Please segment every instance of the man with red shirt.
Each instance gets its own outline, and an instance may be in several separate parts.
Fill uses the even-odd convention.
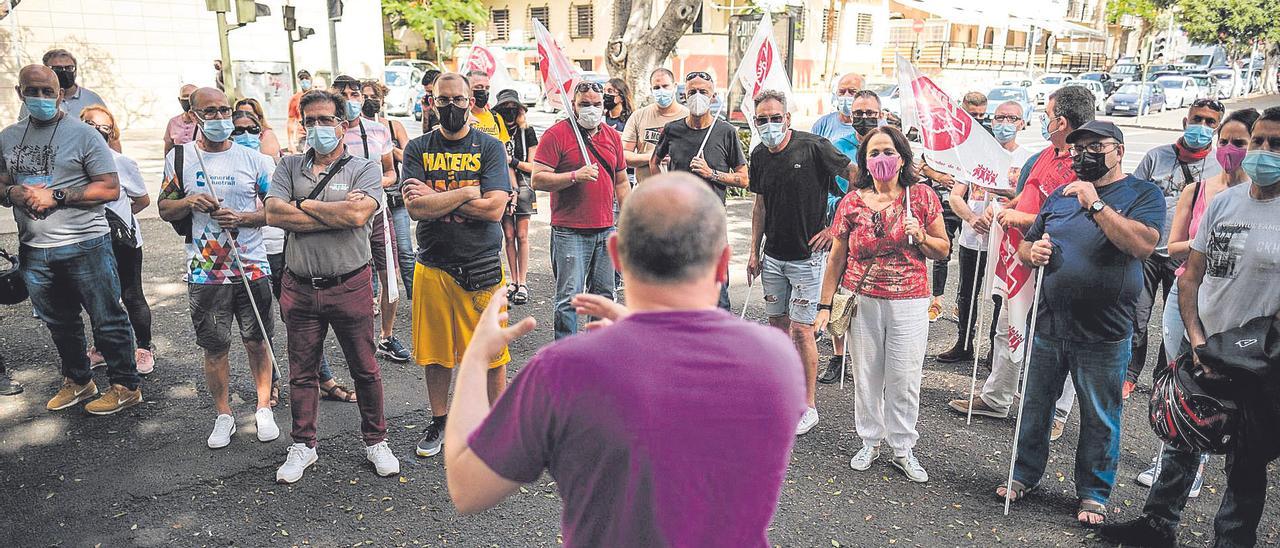
[[[1042,131],[1051,145],[1039,153],[1031,165],[1026,181],[1019,195],[1005,208],[1001,208],[998,217],[1000,224],[1007,229],[1015,229],[1020,233],[1030,228],[1046,198],[1059,188],[1076,180],[1066,136],[1094,118],[1094,110],[1079,106],[1093,100],[1087,89],[1080,87],[1065,87],[1047,98],[1045,110],[1041,117]],[[997,418],[1007,418],[1018,387],[1020,364],[1012,361],[1008,353],[1008,307],[1003,307],[999,319],[991,373],[972,402],[972,414]],[[1057,401],[1055,420],[1052,426],[1051,440],[1061,437],[1074,402],[1074,386],[1069,376],[1065,383],[1062,395]],[[993,220],[993,208],[987,208],[983,216],[975,221],[974,230],[982,234],[987,233]],[[948,406],[958,413],[966,414],[969,410],[969,398],[962,398],[950,401]]]
[[[551,192],[552,224],[551,256],[556,287],[554,331],[557,340],[577,332],[577,315],[570,301],[572,297],[585,291],[613,299],[615,271],[606,246],[614,224],[613,203],[622,204],[630,188],[626,172],[626,163],[619,133],[607,125],[603,125],[603,86],[594,82],[581,82],[574,89],[574,115],[553,125],[543,134],[535,156],[532,183],[534,190]],[[580,134],[587,150],[586,159],[575,132]]]

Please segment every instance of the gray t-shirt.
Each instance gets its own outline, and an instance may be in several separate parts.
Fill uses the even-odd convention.
[[[117,172],[116,163],[106,142],[96,130],[65,113],[59,121],[42,127],[23,120],[0,131],[0,170],[8,173],[15,183],[30,186],[42,184],[51,189],[69,189],[88,185],[93,177]],[[55,208],[45,219],[33,219],[19,208],[12,209],[22,244],[40,248],[50,248],[77,243],[107,234],[109,230],[102,204],[88,208],[68,207]]]
[[[370,263],[372,258],[370,243],[370,224],[354,229],[342,229],[305,233],[288,232],[285,249],[285,264],[288,271],[302,277],[331,277],[348,273]],[[342,202],[352,190],[363,190],[376,201],[380,210],[385,198],[381,185],[382,170],[379,163],[347,154],[350,159],[332,179],[316,199],[325,202]],[[290,202],[307,197],[327,172],[323,172],[318,176],[312,173],[314,152],[301,155],[285,156],[276,168],[266,198],[280,198]]]
[[[1202,219],[1202,224],[1190,247],[1206,256],[1206,269],[1198,295],[1199,315],[1207,337],[1239,326],[1256,317],[1275,314],[1280,308],[1280,197],[1261,202],[1250,195],[1251,184],[1241,184],[1223,191],[1212,200]]]
[[[1146,154],[1132,174],[1134,177],[1151,181],[1159,187],[1164,195],[1166,207],[1166,220],[1155,250],[1158,255],[1168,257],[1168,240],[1180,192],[1189,183],[1179,161],[1175,145],[1170,144],[1153,148]],[[1186,164],[1191,177],[1190,182],[1197,183],[1222,173],[1222,169],[1214,154],[1210,153],[1204,159]]]

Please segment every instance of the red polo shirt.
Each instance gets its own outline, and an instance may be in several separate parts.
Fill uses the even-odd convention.
[[[598,167],[598,176],[595,182],[580,182],[562,190],[551,193],[552,225],[558,227],[588,229],[597,229],[613,227],[614,174],[627,169],[619,132],[603,123],[591,139],[591,143],[604,160],[603,164],[593,157],[590,161]],[[570,120],[563,120],[551,126],[540,138],[534,159],[538,163],[553,168],[556,173],[567,173],[581,168],[585,163]]]

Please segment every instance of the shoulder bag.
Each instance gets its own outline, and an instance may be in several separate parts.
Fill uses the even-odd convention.
[[[857,298],[865,283],[870,273],[876,266],[873,256],[872,261],[860,279],[855,291],[849,294],[840,294],[839,287],[833,298],[831,315],[827,325],[827,332],[834,337],[844,337],[848,331],[852,318],[856,315],[857,307]]]
[[[184,153],[185,145],[177,145],[172,149],[174,154],[173,160],[174,172],[174,177],[182,197],[185,197],[185,191],[184,184],[182,179],[184,167]],[[186,243],[192,243],[192,216],[190,214],[182,218],[174,221],[169,222],[178,235],[183,236]],[[109,215],[108,219],[109,225],[111,220]],[[114,228],[113,230],[113,242],[114,240]]]

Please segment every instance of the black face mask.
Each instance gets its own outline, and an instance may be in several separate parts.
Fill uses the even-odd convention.
[[[994,136],[994,131],[992,121],[988,118],[983,118],[978,120],[981,126],[988,131],[988,133]]]
[[[183,112],[189,112],[191,108],[191,103],[190,99],[186,99],[180,98],[179,101]]]
[[[1099,180],[1112,169],[1106,165],[1106,152],[1087,152],[1087,151],[1073,158],[1072,163],[1072,169],[1080,180],[1088,182],[1093,182]]]
[[[486,106],[488,102],[489,98],[489,90],[473,90],[473,97],[475,102],[475,106],[482,108]]]
[[[617,100],[617,96],[613,95],[606,94],[603,98],[603,105],[605,110],[609,111],[615,108],[618,104]]]
[[[492,110],[501,117],[509,128],[517,126],[517,120],[519,113],[518,107],[496,107]]]
[[[376,117],[376,116],[381,109],[381,104],[379,101],[372,99],[366,99],[362,105],[362,113],[365,117],[372,118]]]
[[[468,122],[468,109],[451,104],[436,107],[438,111],[440,124],[446,131],[453,132],[457,132],[464,128]]]
[[[861,118],[852,118],[852,126],[859,135],[863,135],[879,126],[879,120],[875,118],[867,118],[863,117]]]
[[[73,71],[55,71],[59,84],[62,89],[67,89],[75,85],[76,77],[76,73]]]
[[[104,141],[110,143],[110,134],[109,130],[95,128],[96,131],[103,137]]]

